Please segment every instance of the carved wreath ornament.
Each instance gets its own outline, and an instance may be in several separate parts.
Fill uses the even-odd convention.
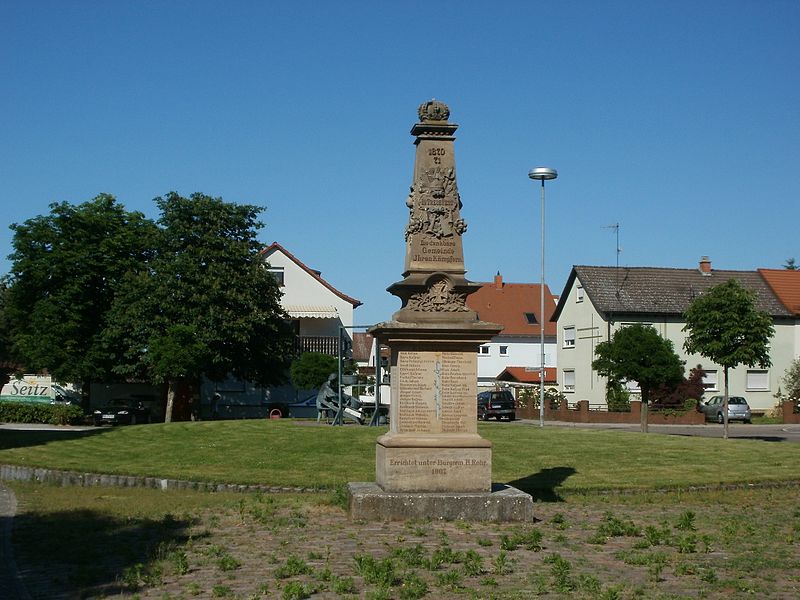
[[[466,306],[466,293],[462,293],[454,292],[450,283],[444,279],[438,279],[431,283],[427,290],[413,294],[409,298],[407,304],[407,308],[423,312],[466,312],[469,310]]]

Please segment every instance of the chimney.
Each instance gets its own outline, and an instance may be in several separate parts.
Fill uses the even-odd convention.
[[[702,256],[699,265],[699,270],[702,275],[706,276],[710,276],[712,273],[711,261],[710,261],[708,256]]]
[[[496,289],[501,290],[503,287],[503,283],[502,276],[499,271],[498,271],[494,278],[494,282],[495,286]]]

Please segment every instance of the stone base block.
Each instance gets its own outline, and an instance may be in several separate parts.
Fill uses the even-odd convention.
[[[380,441],[376,446],[376,482],[383,490],[391,492],[489,492],[491,488],[491,447],[395,447],[383,445]]]
[[[349,509],[351,518],[372,521],[408,520],[431,519],[452,521],[457,520],[499,522],[530,522],[534,520],[532,496],[512,487],[495,484],[491,492],[477,493],[431,492],[427,493],[411,492],[386,492],[374,482],[352,482],[348,484],[349,490]]]

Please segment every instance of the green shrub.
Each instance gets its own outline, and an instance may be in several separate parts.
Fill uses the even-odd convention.
[[[614,381],[609,381],[607,385],[606,394],[606,400],[609,412],[630,412],[630,394],[626,388],[621,383]]]
[[[0,422],[31,423],[42,423],[54,425],[80,424],[84,416],[83,410],[77,406],[65,404],[40,404],[16,402],[8,402],[2,401],[0,405]]]

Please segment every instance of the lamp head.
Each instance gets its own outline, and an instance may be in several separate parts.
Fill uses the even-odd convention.
[[[558,175],[556,170],[546,167],[536,167],[529,171],[529,178],[542,181],[555,179]]]

